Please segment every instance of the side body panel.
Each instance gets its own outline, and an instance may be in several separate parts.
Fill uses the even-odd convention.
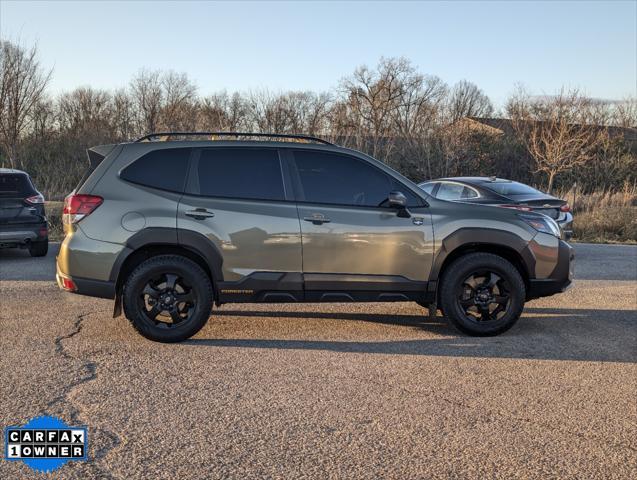
[[[223,257],[222,272],[224,282],[236,282],[255,272],[302,272],[301,236],[295,203],[239,200],[184,195],[179,205],[177,223],[179,231],[191,230],[202,234],[216,247]],[[214,216],[199,220],[186,214],[197,209],[204,209],[211,212]]]
[[[411,218],[400,218],[394,210],[383,208],[362,208],[327,205],[299,204],[298,208],[303,239],[303,272],[308,273],[377,275],[398,276],[415,281],[428,281],[433,251],[433,234],[430,216],[426,208],[411,209]],[[309,219],[318,214],[329,219],[329,223],[316,224]]]

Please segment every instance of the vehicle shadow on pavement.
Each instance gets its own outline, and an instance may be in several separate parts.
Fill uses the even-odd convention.
[[[232,310],[216,311],[214,316],[259,317],[281,317],[298,319],[303,323],[304,319],[353,320],[400,326],[410,326],[441,336],[432,338],[380,341],[340,341],[234,338],[196,338],[185,341],[184,345],[218,347],[238,347],[243,348],[321,350],[348,353],[386,354],[493,358],[616,362],[637,363],[637,312],[628,310],[588,310],[544,308],[527,308],[519,322],[509,331],[497,337],[467,337],[451,328],[444,317],[429,318],[425,315],[386,315],[358,313],[323,312],[273,312]]]

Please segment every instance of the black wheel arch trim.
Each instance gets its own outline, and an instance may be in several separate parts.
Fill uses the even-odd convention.
[[[200,233],[188,230],[179,230],[175,228],[163,227],[151,227],[140,231],[129,238],[124,249],[119,254],[111,270],[109,280],[119,283],[119,274],[127,258],[136,251],[145,247],[154,246],[171,246],[185,248],[198,255],[205,260],[213,276],[213,283],[217,281],[223,281],[222,262],[222,257],[216,246],[206,237]]]
[[[467,227],[459,229],[444,239],[441,245],[440,251],[434,260],[430,274],[430,281],[436,281],[439,277],[446,260],[452,255],[460,249],[474,248],[478,251],[485,248],[503,248],[514,251],[521,260],[523,266],[526,271],[526,280],[534,277],[535,267],[535,257],[528,247],[528,242],[517,235],[508,231],[492,229]]]

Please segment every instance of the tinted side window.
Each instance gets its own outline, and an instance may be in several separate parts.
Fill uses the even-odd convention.
[[[191,150],[187,148],[179,148],[177,149],[165,149],[152,151],[141,157],[133,163],[122,170],[120,177],[125,180],[139,184],[169,191],[183,192],[189,158]]]
[[[202,150],[198,165],[199,190],[201,195],[236,198],[272,200],[285,200],[282,174],[278,153],[275,149],[241,148],[219,148]]]
[[[387,198],[390,191],[395,190],[400,190],[407,196],[409,205],[417,205],[421,203],[414,194],[402,187],[390,176],[363,161],[349,156],[325,152],[303,151],[296,151],[294,155],[300,181],[304,196],[304,201],[317,203],[377,207]]]

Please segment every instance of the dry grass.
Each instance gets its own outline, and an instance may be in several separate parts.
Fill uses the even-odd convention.
[[[59,201],[47,201],[45,205],[46,212],[49,223],[49,239],[55,241],[61,241],[63,238],[64,234],[63,234],[62,217],[63,202]]]
[[[601,191],[585,194],[580,191],[567,191],[555,192],[555,196],[565,199],[572,205],[574,217],[574,241],[602,243],[637,243],[637,186],[626,185],[621,191]],[[50,239],[55,240],[61,240],[63,236],[61,217],[63,202],[50,201],[46,205],[50,226]]]
[[[570,191],[555,192],[556,196],[567,200],[571,204],[574,217],[574,241],[609,243],[619,242],[624,243],[637,243],[637,186],[626,184],[622,190],[611,190],[601,191],[585,194],[580,191]]]

